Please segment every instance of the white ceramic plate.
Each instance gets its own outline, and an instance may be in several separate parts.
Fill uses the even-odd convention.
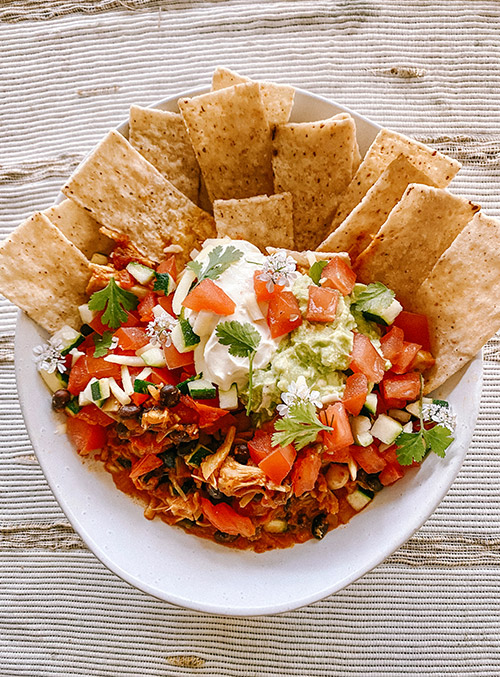
[[[115,488],[111,476],[98,464],[79,457],[67,438],[55,431],[59,418],[52,412],[50,397],[32,362],[32,348],[46,339],[44,332],[23,313],[18,314],[15,349],[16,372],[20,401],[27,428],[42,469],[55,496],[73,526],[93,553],[111,570],[130,584],[162,600],[200,611],[239,616],[267,614],[288,611],[320,599],[343,588],[384,560],[410,537],[434,511],[456,477],[470,443],[478,411],[482,378],[482,364],[480,355],[444,386],[439,394],[449,400],[457,416],[458,423],[455,440],[443,460],[432,454],[419,469],[410,471],[404,478],[376,495],[369,507],[353,518],[350,523],[331,532],[321,541],[312,540],[292,548],[262,554],[233,550],[187,534],[160,521],[149,521],[143,518],[143,506]],[[298,89],[291,120],[300,121],[322,119],[347,109]],[[380,127],[349,110],[356,121],[361,153],[366,151]],[[168,110],[176,110],[176,97],[157,105]],[[118,128],[126,134],[125,123]]]

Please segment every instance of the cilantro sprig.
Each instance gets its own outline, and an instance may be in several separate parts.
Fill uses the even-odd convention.
[[[121,289],[117,284],[112,276],[107,286],[101,290],[92,294],[88,303],[89,309],[95,311],[104,311],[101,319],[102,323],[115,330],[127,321],[127,310],[133,310],[137,307],[139,300],[132,292]]]
[[[214,280],[218,278],[221,274],[227,270],[231,264],[239,260],[243,255],[242,251],[233,246],[224,247],[219,245],[209,252],[208,259],[204,266],[200,261],[190,261],[187,265],[197,276],[198,283],[207,278]]]
[[[235,320],[218,323],[216,330],[216,334],[220,344],[228,346],[230,355],[238,357],[247,357],[249,360],[249,389],[247,409],[249,415],[252,398],[253,378],[253,361],[261,340],[259,332],[249,323],[242,323]]]
[[[426,430],[424,426],[422,407],[423,403],[423,380],[421,376],[420,403],[420,430],[410,433],[403,432],[395,439],[397,460],[402,465],[410,465],[414,462],[421,462],[430,450],[439,456],[444,459],[446,450],[454,440],[451,430],[443,425],[437,425],[430,429]]]
[[[313,281],[317,285],[319,285],[321,278],[323,269],[328,265],[328,260],[318,260],[310,267],[308,275]]]
[[[296,449],[299,450],[315,441],[320,431],[333,431],[332,426],[324,424],[319,419],[315,405],[311,402],[302,401],[291,404],[287,415],[275,423],[275,432],[272,436],[272,441],[273,445],[285,446],[293,443]]]
[[[93,339],[95,347],[93,356],[96,358],[103,357],[107,354],[111,346],[113,339],[113,332],[109,331],[105,331],[102,336],[96,333],[94,334]]]
[[[366,289],[363,290],[356,299],[353,305],[354,309],[360,312],[370,313],[374,310],[383,310],[389,307],[395,298],[395,292],[388,288],[382,282],[375,282],[367,285]]]

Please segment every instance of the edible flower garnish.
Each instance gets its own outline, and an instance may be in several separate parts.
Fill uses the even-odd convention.
[[[296,269],[296,261],[284,251],[279,251],[266,258],[262,266],[262,272],[258,275],[258,279],[265,281],[267,290],[272,293],[274,289],[274,285],[288,286],[294,281],[297,276]]]
[[[278,413],[283,417],[288,416],[290,408],[293,404],[303,402],[310,402],[317,407],[321,407],[322,403],[320,399],[320,395],[319,391],[311,390],[308,386],[303,375],[300,375],[296,380],[290,384],[287,391],[281,394],[281,398],[284,404],[278,404],[277,409]]]
[[[37,366],[38,371],[45,371],[49,373],[54,373],[56,370],[62,373],[66,372],[65,358],[61,353],[63,346],[61,342],[54,342],[51,338],[47,343],[33,347],[33,359]]]
[[[165,311],[157,315],[153,320],[148,323],[146,330],[147,335],[149,336],[153,345],[157,345],[159,344],[167,347],[171,345],[171,334],[177,322],[170,314]]]

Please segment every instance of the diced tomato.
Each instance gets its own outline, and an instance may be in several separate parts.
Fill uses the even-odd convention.
[[[323,431],[323,440],[328,452],[331,452],[352,445],[354,441],[352,434],[351,428],[346,410],[342,402],[337,402],[327,407],[329,408],[320,412],[319,417],[323,423],[332,427],[333,431]]]
[[[150,396],[150,395],[143,393],[139,393],[135,392],[130,395],[130,396],[133,403],[137,406],[139,406],[145,402]]]
[[[294,445],[290,444],[284,447],[279,446],[273,447],[270,453],[258,463],[259,468],[276,484],[281,484],[290,471],[296,458],[296,451]]]
[[[339,294],[338,290],[327,287],[319,287],[315,285],[310,285],[309,290],[308,303],[306,315],[306,320],[320,322],[330,322],[334,320],[336,316]]]
[[[369,474],[377,473],[384,469],[386,465],[386,462],[379,452],[376,444],[372,444],[365,447],[354,445],[350,446],[350,451],[353,457],[363,470]]]
[[[277,285],[271,282],[272,290],[273,291],[269,291],[267,287],[268,282],[263,280],[259,279],[259,275],[262,274],[262,270],[259,270],[254,273],[254,288],[256,296],[258,302],[268,302],[274,296],[282,292],[285,286],[281,285]]]
[[[152,292],[148,292],[144,297],[139,304],[137,308],[140,318],[142,322],[149,322],[154,319],[153,308],[157,305],[158,301],[157,302],[158,297],[156,293]]]
[[[359,414],[365,402],[368,391],[368,380],[365,374],[359,373],[355,373],[347,377],[347,379],[342,400],[344,406],[349,413],[355,416]]]
[[[352,458],[350,451],[350,445],[345,447],[337,449],[327,451],[322,454],[323,460],[331,462],[340,463],[348,463]],[[328,434],[323,432],[323,440],[325,434]]]
[[[360,333],[354,333],[353,347],[351,353],[351,360],[350,367],[353,372],[365,374],[369,381],[375,383],[379,383],[382,379],[384,375],[384,369],[385,365],[384,360],[377,351],[368,337]]]
[[[180,381],[177,374],[166,368],[153,368],[150,376],[148,377],[151,382],[157,385],[163,384],[166,385],[177,385]]]
[[[127,270],[119,270],[116,275],[116,281],[119,286],[123,289],[129,289],[135,285],[136,281],[130,274]]]
[[[400,466],[391,464],[389,464],[379,473],[379,479],[382,485],[387,486],[392,484],[404,476],[404,472]]]
[[[177,263],[175,254],[173,254],[159,264],[156,270],[157,273],[169,273],[175,282],[177,279]]]
[[[135,351],[149,343],[149,338],[145,330],[140,327],[121,327],[115,332],[114,336],[118,339],[120,349],[126,350]]]
[[[382,413],[386,413],[390,409],[402,409],[407,405],[408,400],[399,398],[389,398],[382,400],[382,398],[378,398],[384,402],[385,408]]]
[[[421,348],[421,345],[404,341],[402,350],[391,360],[392,364],[391,370],[395,373],[400,374],[406,373],[410,368],[410,366]]]
[[[194,311],[211,311],[219,315],[227,316],[234,313],[236,306],[233,300],[215,283],[210,278],[204,279],[188,293],[182,305]]]
[[[255,433],[252,439],[248,441],[248,448],[250,456],[257,465],[267,456],[272,452],[272,442],[270,433],[260,429],[255,431]]]
[[[217,407],[211,406],[195,401],[196,407],[199,414],[199,425],[200,429],[212,427],[223,418],[228,415],[228,411]]]
[[[277,338],[286,334],[302,324],[302,318],[299,306],[297,300],[291,291],[283,291],[270,298],[267,316],[267,321],[271,334],[271,338]]]
[[[404,336],[407,341],[420,344],[426,351],[431,351],[431,346],[429,329],[427,316],[420,314],[405,311],[401,311],[394,321],[394,325],[401,328],[404,332]]]
[[[172,293],[167,296],[161,295],[163,296],[158,296],[157,300],[159,305],[167,312],[175,318],[175,314],[173,310],[172,304],[174,293]]]
[[[81,418],[73,417],[68,417],[66,421],[66,427],[68,436],[75,446],[80,455],[86,455],[93,451],[100,449],[105,445],[107,437],[106,429],[99,425],[92,425]]]
[[[350,294],[356,281],[356,274],[344,260],[341,257],[337,256],[330,260],[328,264],[322,269],[321,278],[326,280],[321,284],[325,287],[332,287],[340,291],[344,296]]]
[[[99,425],[103,427],[107,427],[115,422],[114,419],[109,416],[94,404],[90,404],[81,408],[76,415],[76,417],[85,421],[91,425]]]
[[[130,479],[134,480],[141,476],[146,474],[151,471],[159,467],[163,464],[162,460],[154,453],[149,453],[144,456],[138,460],[133,463],[131,471],[129,475]]]
[[[201,506],[204,515],[215,528],[222,532],[233,535],[240,535],[247,538],[255,535],[255,526],[250,518],[239,514],[230,506],[226,503],[220,503],[213,505],[207,498],[201,497]]]
[[[293,492],[297,497],[313,489],[316,483],[322,463],[320,456],[311,450],[307,450],[302,452],[295,462],[291,474],[291,480]]]
[[[418,351],[418,352],[411,364],[410,363],[409,370],[418,371],[422,373],[434,366],[435,360],[431,353],[428,351],[422,349]]]
[[[68,385],[68,389],[71,394],[76,395],[82,391],[93,377],[98,379],[108,377],[121,378],[121,367],[119,365],[105,361],[104,358],[94,358],[90,356],[84,355],[77,360],[73,366],[70,372]]]
[[[101,335],[106,331],[113,330],[109,326],[103,323],[101,317],[102,319],[103,312],[98,312],[91,322],[89,324],[95,332],[99,333]],[[127,320],[121,324],[121,327],[128,327],[135,326],[139,324],[139,320],[137,319],[136,315],[128,311],[124,311],[127,313]]]
[[[387,405],[387,399],[395,399],[410,401],[414,400],[420,395],[420,374],[417,372],[410,372],[410,373],[399,375],[400,374],[388,375],[383,379],[380,388]]]
[[[193,350],[185,353],[180,353],[172,343],[168,346],[164,346],[163,349],[166,361],[168,368],[172,370],[192,364],[194,361],[194,355]]]
[[[400,327],[392,326],[390,330],[380,339],[382,352],[385,358],[392,361],[393,358],[403,349],[404,341],[404,332]]]

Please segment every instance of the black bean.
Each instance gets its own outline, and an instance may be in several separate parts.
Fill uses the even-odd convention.
[[[177,453],[180,455],[186,455],[191,452],[194,447],[196,443],[196,440],[193,441],[190,436],[186,431],[182,430],[174,430],[169,436],[169,438],[177,448]]]
[[[184,481],[181,487],[182,490],[185,494],[190,492],[191,490],[195,489],[195,484],[194,479],[190,478]]]
[[[130,469],[132,465],[131,461],[129,458],[123,457],[119,457],[118,456],[117,461],[124,469]]]
[[[379,474],[370,474],[366,473],[363,469],[359,468],[357,472],[356,480],[363,488],[368,489],[374,492],[382,491],[383,486],[379,479]]]
[[[169,408],[175,406],[179,403],[181,394],[179,390],[173,385],[167,384],[161,388],[160,393],[159,402],[160,406]]]
[[[176,464],[176,460],[177,454],[175,449],[169,449],[157,455],[163,460],[165,467],[170,468],[174,468]]]
[[[235,541],[238,537],[238,535],[230,534],[220,531],[216,531],[214,534],[214,539],[216,542],[223,543],[230,543]]]
[[[133,404],[130,404],[121,406],[117,413],[120,418],[127,419],[138,418],[142,411],[141,408]]]
[[[315,539],[321,540],[325,536],[328,531],[329,525],[326,514],[324,513],[320,513],[313,519],[311,527],[311,532]]]
[[[53,393],[52,398],[52,408],[56,411],[62,411],[67,405],[70,401],[72,397],[70,392],[66,389],[60,389]]]
[[[218,503],[219,502],[223,502],[227,500],[228,498],[224,493],[217,489],[209,485],[207,489],[207,492],[213,500],[212,502]]]
[[[233,453],[234,458],[237,462],[241,464],[246,465],[250,457],[247,444],[241,443],[234,448]]]
[[[128,428],[122,423],[118,423],[116,426],[116,433],[119,438],[125,440],[129,438],[130,436],[130,432]]]

